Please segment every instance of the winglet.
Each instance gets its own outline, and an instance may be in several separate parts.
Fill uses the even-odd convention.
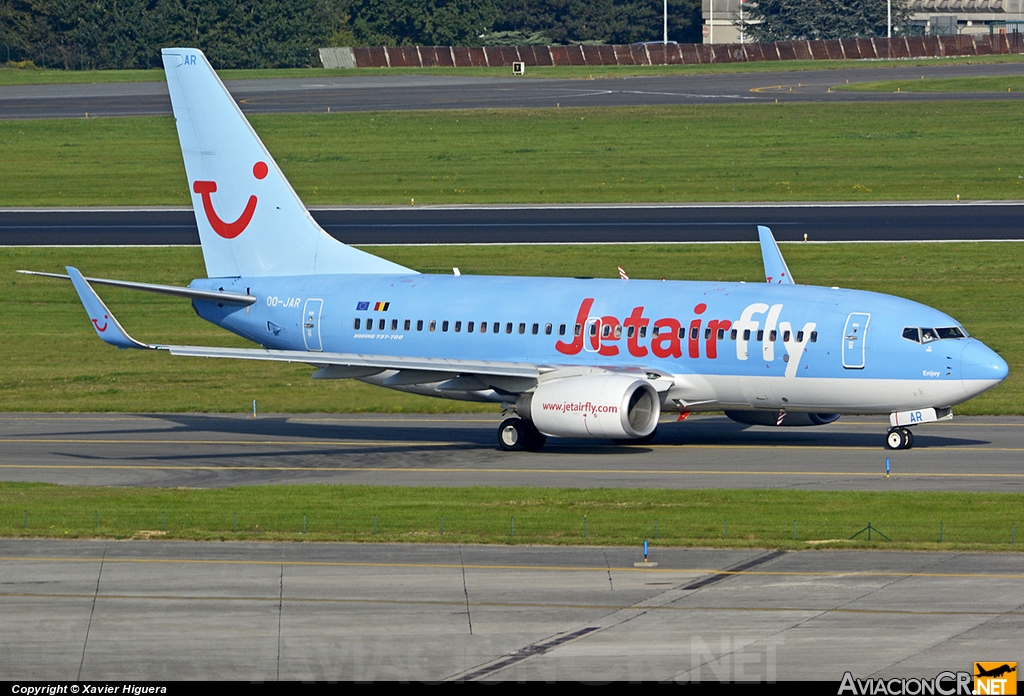
[[[758,226],[759,238],[765,273],[766,282],[770,284],[794,284],[794,281],[778,246],[769,228],[765,226]]]
[[[73,267],[66,267],[69,276],[82,302],[98,336],[105,342],[120,348],[130,348],[153,349],[156,347],[136,341],[126,333],[100,298],[78,270]]]

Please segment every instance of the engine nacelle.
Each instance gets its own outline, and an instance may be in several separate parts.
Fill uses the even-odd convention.
[[[625,374],[603,373],[554,380],[540,383],[534,392],[522,395],[516,405],[516,412],[522,417],[530,419],[541,433],[549,436],[595,438],[628,439],[641,438],[651,434],[658,424],[661,405],[658,392],[649,381]]]
[[[824,425],[838,420],[842,414],[818,413],[786,412],[780,423],[779,421],[781,411],[763,411],[759,410],[741,411],[730,411],[726,410],[725,415],[735,422],[751,425],[794,427],[800,427]]]

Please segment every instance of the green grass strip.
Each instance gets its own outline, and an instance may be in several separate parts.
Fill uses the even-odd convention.
[[[115,350],[98,340],[69,282],[15,274],[18,268],[64,273],[64,265],[74,265],[91,276],[181,285],[205,274],[199,248],[21,248],[0,249],[0,279],[5,289],[0,299],[4,338],[0,343],[0,411],[249,412],[254,398],[262,412],[495,412],[495,406],[407,395],[351,380],[310,380],[312,368],[301,365],[179,358],[160,352]],[[1017,308],[1024,306],[1024,243],[870,244],[796,244],[781,246],[798,283],[871,290],[911,298],[947,312],[1009,361],[1010,375],[1001,386],[955,408],[957,414],[989,415],[1024,414],[1024,340]],[[368,251],[427,273],[449,273],[457,265],[464,274],[616,277],[620,265],[634,278],[764,282],[758,244],[742,245],[676,245],[375,247]],[[125,328],[140,340],[157,343],[245,346],[246,342],[198,318],[186,300],[113,288],[98,289]]]
[[[462,487],[446,488],[312,485],[256,486],[219,489],[110,488],[0,482],[0,536],[80,538],[155,538],[206,540],[387,541],[465,543],[638,545],[646,539],[663,546],[767,547],[804,548],[825,546],[918,549],[967,549],[1018,550],[1024,495],[987,493],[844,492],[757,490],[668,490]],[[865,535],[849,540],[869,523],[890,539]]]
[[[252,116],[251,120],[306,205],[343,204],[587,203],[743,201],[827,201],[1024,199],[1024,159],[1010,134],[1024,132],[1024,112],[1016,102],[959,102],[896,104],[804,104],[712,105],[620,108],[558,108],[552,103],[528,109]],[[171,117],[0,121],[0,206],[189,204],[190,200],[174,125]]]
[[[531,66],[526,69],[525,77],[545,79],[579,79],[640,76],[786,72],[818,70],[897,68],[910,66],[933,67],[937,66],[1019,62],[1024,61],[1024,57],[1016,55],[998,55],[904,60],[856,60],[763,62],[691,65],[623,66]],[[223,80],[286,78],[316,79],[390,75],[448,75],[464,77],[512,77],[511,67],[449,68],[395,68],[325,69],[321,68],[267,69],[226,69],[217,71]],[[114,82],[149,82],[166,80],[162,67],[145,70],[63,70],[32,68],[18,69],[0,67],[0,85],[109,83]],[[211,54],[209,58],[217,68],[217,57]]]
[[[951,78],[926,78],[923,74],[919,80],[899,80],[846,84],[835,87],[836,90],[868,92],[952,93],[975,93],[986,92],[990,93],[1019,92],[1024,91],[1024,76],[973,77]]]

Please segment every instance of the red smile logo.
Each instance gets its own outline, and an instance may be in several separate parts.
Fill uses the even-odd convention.
[[[204,181],[196,180],[193,185],[194,192],[201,195],[205,213],[210,224],[217,234],[226,239],[233,239],[244,231],[252,219],[258,201],[255,195],[250,196],[241,215],[234,222],[227,222],[221,219],[214,208],[210,194],[217,191],[217,184],[213,181]],[[268,165],[262,161],[258,161],[253,167],[253,174],[258,181],[264,179],[268,173]]]
[[[104,332],[108,327],[108,323],[109,322],[105,321],[102,327],[99,326],[98,319],[91,319],[91,320],[95,327],[98,332]],[[110,317],[108,315],[104,315],[104,320],[106,320]]]

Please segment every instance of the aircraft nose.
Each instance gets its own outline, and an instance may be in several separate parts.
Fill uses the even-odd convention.
[[[998,354],[979,341],[972,341],[963,348],[961,356],[961,375],[965,388],[969,393],[979,393],[994,386],[1005,379],[1008,374],[1008,365]]]

